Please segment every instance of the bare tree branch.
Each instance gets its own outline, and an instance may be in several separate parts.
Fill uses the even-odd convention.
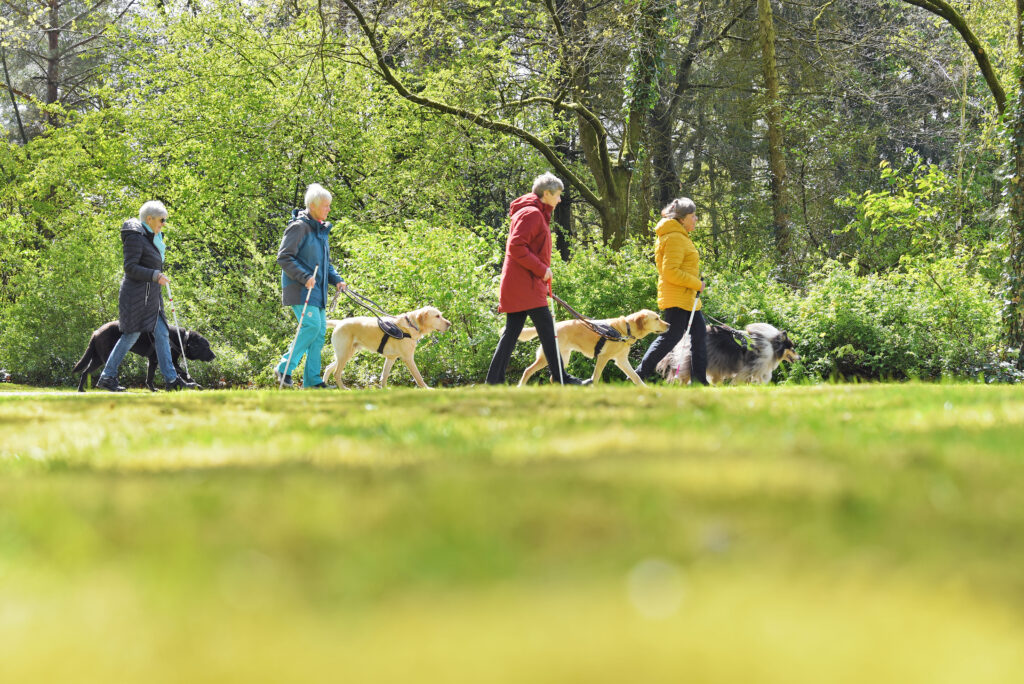
[[[550,162],[560,175],[573,185],[587,201],[597,209],[602,212],[604,203],[558,156],[552,148],[534,135],[523,129],[505,122],[493,120],[481,114],[412,93],[404,85],[393,73],[387,63],[386,57],[365,17],[352,0],[343,0],[345,4],[354,15],[375,56],[379,72],[386,82],[405,99],[424,107],[469,121],[482,128],[500,132],[514,136],[528,143],[538,151]]]

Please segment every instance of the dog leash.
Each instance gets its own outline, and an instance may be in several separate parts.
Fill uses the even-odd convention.
[[[338,289],[336,293],[331,302],[327,313],[328,318],[332,315],[338,301],[340,297],[342,290]]]
[[[622,342],[635,338],[630,334],[625,336],[621,333],[609,325],[590,320],[580,314],[563,300],[552,292],[549,293],[552,299],[565,309],[575,318],[582,322],[593,332],[603,338],[611,341]]]
[[[704,317],[721,328],[730,333],[737,345],[750,352],[753,348],[753,340],[751,335],[744,331],[731,326],[716,318],[703,313]]]
[[[402,339],[407,336],[392,320],[383,320],[381,316],[391,319],[397,318],[389,314],[373,301],[357,292],[353,291],[350,287],[346,287],[342,292],[351,300],[374,315],[377,320],[378,326],[386,335],[398,339]],[[419,328],[410,320],[406,316],[406,320],[413,329],[419,332]]]

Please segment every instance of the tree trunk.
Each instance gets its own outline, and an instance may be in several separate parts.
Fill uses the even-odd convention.
[[[758,0],[759,31],[762,55],[763,71],[766,91],[765,114],[768,126],[769,167],[774,239],[780,263],[787,267],[792,249],[792,234],[788,213],[785,188],[786,178],[786,166],[783,154],[782,111],[779,96],[779,83],[775,49],[776,36],[770,0]]]
[[[710,194],[710,207],[712,250],[715,259],[719,258],[720,250],[721,229],[719,220],[718,203],[717,170],[716,159],[713,154],[708,154],[708,174]]]
[[[608,209],[604,216],[605,243],[617,250],[624,244],[627,233],[632,182],[639,160],[644,133],[650,122],[652,109],[658,100],[658,85],[668,41],[662,31],[671,10],[669,0],[640,0],[634,31],[632,55],[627,83],[629,92],[629,111],[624,126],[623,142],[617,159],[612,166],[612,187],[607,195]]]
[[[690,77],[698,48],[706,26],[706,13],[703,2],[695,17],[686,46],[676,68],[676,78],[673,89],[659,97],[650,120],[651,136],[653,141],[651,157],[654,168],[656,201],[659,210],[678,197],[681,189],[680,175],[675,160],[677,143],[675,127],[681,101],[690,89]]]
[[[553,212],[555,246],[561,257],[563,262],[568,262],[571,257],[571,239],[573,235],[573,211],[574,195],[572,186],[567,183],[560,202]],[[570,132],[573,122],[571,114],[564,110],[555,108],[554,117],[561,122],[561,130],[553,136],[553,147],[560,157],[572,163],[577,156]],[[582,21],[582,9],[567,0],[555,0],[555,10],[564,27],[571,32],[577,29],[577,24]],[[572,76],[562,63],[560,67],[560,78],[565,86],[571,86]]]
[[[1011,134],[1012,138],[1013,175],[1010,180],[1009,195],[1011,212],[1009,233],[1008,284],[1004,316],[1010,346],[1019,350],[1024,350],[1024,0],[1016,0],[1017,68],[1018,90],[1015,109],[1013,113]],[[1017,368],[1024,371],[1024,353],[1018,353]]]
[[[60,28],[60,0],[49,0],[49,24],[46,30],[48,47],[46,66],[46,88],[45,103],[49,105],[57,102],[59,98],[60,63],[61,57],[59,49]],[[52,112],[47,112],[45,116],[48,125],[56,125],[56,118]]]
[[[24,145],[28,145],[28,140],[20,114],[19,108],[11,82],[6,57],[6,49],[0,42],[0,60],[2,63],[6,86],[10,95],[12,106],[21,138]],[[1,42],[3,37],[0,37]]]

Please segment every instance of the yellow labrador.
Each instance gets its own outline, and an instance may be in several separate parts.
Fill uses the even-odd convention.
[[[597,354],[592,383],[598,383],[606,364],[612,360],[635,384],[643,386],[643,382],[633,369],[628,359],[629,350],[635,342],[652,333],[663,333],[669,329],[669,324],[652,311],[644,309],[628,316],[594,322],[609,325],[628,339],[620,342],[606,340]],[[564,366],[573,351],[578,351],[588,358],[594,358],[596,348],[601,337],[579,320],[571,319],[557,323],[558,343]],[[524,386],[532,375],[548,365],[543,349],[539,346],[535,362],[525,370],[519,384]],[[518,339],[529,340],[536,337],[536,329],[531,327],[523,330]]]
[[[444,318],[439,310],[433,307],[423,307],[391,319],[407,337],[399,339],[385,335],[373,317],[354,317],[341,320],[327,320],[327,325],[334,328],[331,338],[335,353],[335,360],[326,369],[322,378],[325,384],[332,375],[339,389],[347,389],[341,380],[344,367],[356,351],[367,350],[380,353],[386,358],[379,385],[384,387],[395,360],[401,358],[410,371],[418,386],[429,389],[423,380],[414,360],[414,353],[418,340],[434,332],[444,332],[450,328],[451,322]]]

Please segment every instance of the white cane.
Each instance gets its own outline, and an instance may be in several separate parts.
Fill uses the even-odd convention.
[[[683,337],[689,339],[690,339],[691,359],[690,363],[691,365],[691,375],[692,373],[692,365],[693,351],[692,340],[689,336],[695,313],[697,309],[697,305],[700,295],[700,291],[696,291],[694,303],[686,330]],[[681,366],[677,367],[677,378],[679,378]],[[692,376],[691,381],[692,383]]]
[[[560,384],[564,386],[563,364],[560,353],[560,349],[558,339],[556,313],[555,305],[552,298],[551,305],[553,325],[557,359],[556,360],[558,365],[559,373],[559,378]],[[549,291],[550,296],[552,293],[551,280],[548,281]]]
[[[168,297],[176,331],[179,342],[179,347],[181,351],[181,357],[185,365],[186,377],[190,378],[190,373],[187,362],[186,350],[181,337],[181,330],[179,326],[170,285],[168,281],[166,286],[168,291]]]
[[[312,288],[308,288],[307,293],[298,324],[294,340],[291,346],[284,371],[281,375],[281,379],[279,389],[283,389],[285,376],[289,374],[288,370],[301,329],[302,322],[304,318]],[[318,264],[314,269],[313,277],[315,286],[315,280],[318,270]]]
[[[689,318],[688,325],[684,334],[684,337],[688,337],[690,332],[695,312],[697,309],[696,305],[700,295],[698,290],[695,295],[695,299],[693,307],[691,314]]]

